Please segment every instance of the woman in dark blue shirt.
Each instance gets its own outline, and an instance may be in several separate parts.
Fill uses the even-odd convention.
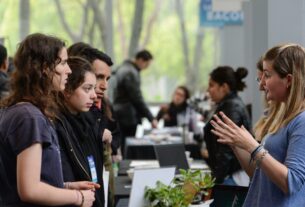
[[[16,70],[13,76],[11,85],[12,87],[11,95],[2,103],[2,108],[0,116],[0,164],[4,166],[0,168],[0,179],[1,183],[0,194],[0,207],[50,206],[71,205],[91,206],[94,199],[94,194],[91,190],[97,186],[93,183],[89,182],[83,182],[73,183],[65,186],[63,180],[59,148],[56,134],[52,122],[55,118],[57,105],[55,102],[56,98],[55,93],[64,89],[68,76],[71,72],[67,62],[68,57],[64,42],[57,38],[41,34],[33,34],[26,37],[20,44],[14,58],[14,62]]]

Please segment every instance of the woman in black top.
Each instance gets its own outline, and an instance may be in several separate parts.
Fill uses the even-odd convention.
[[[242,79],[247,76],[248,71],[244,68],[238,68],[235,72],[230,66],[220,66],[213,70],[210,75],[208,91],[211,99],[216,105],[215,115],[216,114],[221,111],[225,113],[235,123],[239,126],[243,125],[247,130],[251,129],[251,122],[245,105],[237,93],[237,91],[242,91],[246,86]],[[208,157],[207,161],[211,169],[213,174],[216,178],[216,183],[221,183],[234,185],[238,184],[234,178],[234,174],[241,170],[239,163],[232,150],[228,145],[221,144],[217,142],[217,136],[211,133],[212,126],[209,121],[204,128],[204,138],[208,152]]]
[[[70,57],[68,63],[73,73],[69,77],[67,82],[65,91],[60,96],[61,100],[60,104],[61,108],[61,114],[56,123],[56,129],[58,134],[61,151],[63,174],[65,182],[68,182],[82,180],[86,180],[98,183],[102,188],[95,190],[95,201],[93,206],[100,207],[104,206],[103,171],[103,144],[101,134],[97,130],[93,128],[94,122],[87,118],[83,112],[88,112],[96,97],[95,88],[96,82],[96,78],[91,64],[87,61],[79,57]]]
[[[157,116],[157,120],[163,119],[164,121],[164,126],[167,127],[178,126],[183,124],[179,122],[181,122],[184,120],[179,120],[178,115],[179,117],[179,114],[183,116],[186,112],[188,106],[187,101],[190,96],[189,90],[184,86],[181,86],[177,87],[173,95],[172,101],[168,104],[161,106],[161,108]]]

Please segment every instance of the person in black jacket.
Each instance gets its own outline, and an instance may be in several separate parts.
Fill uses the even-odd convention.
[[[220,66],[213,70],[210,75],[208,91],[211,99],[216,105],[215,115],[216,114],[221,111],[225,113],[230,119],[239,126],[243,125],[246,129],[251,130],[251,122],[245,105],[237,93],[237,91],[242,91],[246,86],[242,79],[246,77],[248,72],[245,68],[239,68],[235,71],[230,66]],[[212,126],[209,121],[204,128],[204,138],[208,152],[208,163],[211,168],[213,174],[216,178],[216,182],[219,183],[235,185],[244,185],[236,178],[242,174],[241,167],[231,148],[227,145],[221,144],[217,142],[217,137],[211,132]]]
[[[184,86],[178,86],[175,91],[173,95],[172,101],[168,104],[164,105],[161,106],[159,111],[157,115],[157,120],[163,119],[164,121],[164,127],[180,126],[185,123],[179,123],[179,117],[178,119],[179,114],[182,114],[184,118],[186,113],[188,106],[187,100],[190,98],[190,94],[188,89]]]
[[[111,59],[108,55],[101,51],[83,42],[79,42],[72,45],[68,48],[68,56],[78,56],[83,58],[90,62],[93,66],[94,71],[97,78],[97,85],[95,90],[97,95],[97,100],[96,98],[95,103],[90,110],[92,113],[86,114],[98,122],[103,121],[105,122],[102,125],[104,129],[108,129],[111,133],[112,137],[111,145],[112,155],[115,156],[118,154],[118,150],[120,146],[120,141],[121,135],[119,126],[117,122],[110,104],[106,97],[106,93],[108,88],[108,82],[111,77],[111,67],[113,63]],[[105,132],[104,139],[108,139]]]
[[[138,52],[133,60],[128,60],[124,61],[122,65],[119,66],[115,73],[116,81],[116,86],[115,90],[113,94],[113,105],[120,127],[122,135],[121,146],[122,151],[124,151],[126,137],[134,137],[136,132],[137,124],[141,123],[141,118],[147,118],[151,123],[153,128],[157,127],[157,120],[154,118],[145,102],[140,88],[141,84],[140,72],[147,68],[150,64],[153,58],[152,54],[148,50],[143,50]]]
[[[62,165],[64,181],[67,183],[74,181],[85,180],[100,184],[101,188],[95,190],[95,201],[92,206],[99,207],[104,207],[104,195],[103,172],[103,141],[100,133],[93,129],[94,123],[89,121],[82,112],[88,112],[93,103],[96,98],[95,88],[96,84],[96,77],[91,64],[87,61],[79,57],[69,57],[68,63],[73,73],[68,78],[66,85],[65,91],[59,94],[59,104],[61,112],[55,123],[56,129],[58,136],[61,154]]]
[[[104,142],[104,158],[103,162],[106,170],[110,172],[109,185],[109,197],[108,201],[109,206],[112,206],[114,202],[114,173],[112,167],[112,161],[119,161],[121,158],[118,152],[120,146],[120,142],[121,136],[120,129],[110,104],[106,96],[106,92],[108,88],[108,82],[110,78],[111,74],[111,67],[113,63],[111,59],[108,55],[101,51],[83,42],[79,42],[72,45],[68,48],[68,52],[69,56],[78,56],[83,58],[89,61],[93,66],[94,72],[96,76],[97,80],[97,84],[95,90],[97,97],[89,112],[84,114],[86,118],[92,125],[96,133],[101,133],[103,134],[102,138]]]

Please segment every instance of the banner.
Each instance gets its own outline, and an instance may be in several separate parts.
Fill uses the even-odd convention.
[[[200,3],[200,26],[209,27],[222,27],[226,25],[242,25],[244,17],[243,15],[243,11],[221,11],[217,10],[217,11],[212,10],[212,0],[201,0]]]

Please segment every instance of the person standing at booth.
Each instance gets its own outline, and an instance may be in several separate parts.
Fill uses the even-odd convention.
[[[249,189],[244,205],[245,207],[262,206],[279,206],[283,207],[294,206],[305,206],[305,166],[304,162],[305,158],[305,136],[304,132],[305,124],[305,92],[304,88],[305,84],[305,52],[304,48],[296,44],[285,44],[276,46],[268,50],[263,58],[263,73],[262,80],[267,100],[275,103],[273,104],[282,103],[282,109],[276,115],[276,120],[270,124],[266,134],[260,143],[242,126],[235,124],[222,112],[215,116],[211,123],[214,129],[212,131],[218,138],[218,142],[229,146],[234,152],[240,163],[251,178],[252,177]]]
[[[153,116],[144,100],[141,90],[141,83],[140,72],[149,67],[150,64],[153,58],[152,54],[148,50],[143,50],[138,52],[133,60],[128,60],[124,61],[122,65],[115,71],[116,86],[114,90],[113,97],[113,107],[119,123],[122,135],[121,146],[122,151],[124,151],[126,137],[134,137],[136,132],[137,125],[141,122],[141,118],[146,117],[151,123],[153,128],[157,128],[157,120]]]

